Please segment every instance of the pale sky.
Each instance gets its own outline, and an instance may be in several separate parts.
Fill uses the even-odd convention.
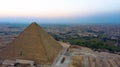
[[[11,21],[11,22],[15,21],[19,21],[24,22],[24,21],[29,22],[38,20],[39,21],[43,20],[44,21],[48,20],[46,21],[53,22],[55,19],[56,21],[54,22],[60,21],[62,17],[62,21],[69,20],[68,22],[71,21],[71,22],[76,21],[79,20],[78,18],[81,17],[83,17],[89,15],[99,14],[99,15],[101,14],[106,15],[106,13],[112,13],[112,15],[110,16],[114,17],[113,14],[117,15],[117,17],[116,15],[114,19],[116,22],[116,19],[120,21],[118,17],[119,14],[120,17],[119,13],[118,15],[116,12],[120,13],[120,0],[0,0],[0,22],[7,22]],[[93,21],[96,22],[96,17],[94,18],[93,16],[92,21],[88,21],[89,22],[93,22]],[[111,18],[107,17],[108,20],[107,21],[111,20]],[[85,21],[90,18],[84,18]],[[63,18],[67,18],[67,20],[65,19]],[[46,17],[48,19],[45,19]],[[103,20],[105,20],[104,17]],[[72,18],[73,16],[73,20]],[[101,17],[97,17],[99,18]],[[44,19],[42,19],[43,17]],[[57,21],[56,19],[57,17]],[[83,20],[82,18],[81,20]],[[100,20],[102,19],[98,19]],[[53,19],[50,19],[51,18]],[[76,19],[77,17],[77,19],[77,20]]]
[[[106,12],[119,11],[120,9],[120,0],[0,0],[0,16],[23,16],[38,17],[49,17],[64,16],[69,16],[80,15],[84,15],[94,13],[102,12]]]

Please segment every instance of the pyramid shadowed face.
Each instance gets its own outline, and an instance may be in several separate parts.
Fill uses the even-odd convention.
[[[52,64],[55,59],[59,53],[62,49],[62,46],[52,37],[45,31],[35,22],[34,22],[31,24],[22,32],[21,33],[19,36],[4,49],[0,56],[3,59],[17,59],[32,60],[36,62],[36,63],[43,64]]]

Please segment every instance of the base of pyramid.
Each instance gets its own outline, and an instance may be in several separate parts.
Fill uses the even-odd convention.
[[[59,54],[59,52],[60,54],[63,47],[51,36],[45,31],[37,24],[35,22],[30,25],[22,32],[21,33],[15,40],[12,41],[14,42],[9,43],[7,47],[3,49],[0,53],[0,58],[4,60],[14,60],[18,59],[23,60],[27,60],[34,61],[36,64],[51,65]]]

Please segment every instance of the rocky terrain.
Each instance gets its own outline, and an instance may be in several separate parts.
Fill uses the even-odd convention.
[[[115,54],[106,52],[102,52],[94,51],[88,48],[75,45],[70,46],[70,49],[69,46],[65,44],[60,42],[60,43],[64,48],[63,52],[60,56],[60,58],[58,58],[58,62],[54,62],[56,63],[52,66],[50,67],[120,67],[120,55]],[[6,47],[8,43],[9,43],[14,40],[23,29],[24,31],[24,27],[22,28],[23,27],[18,28],[10,27],[0,27],[0,50],[1,52],[2,48]],[[61,63],[62,58],[64,58],[66,59],[62,62]],[[39,66],[42,67],[48,67],[46,66]],[[5,66],[4,66],[2,67],[7,67]],[[24,67],[29,67],[27,66],[26,66]]]
[[[83,47],[77,46],[71,46],[69,49],[70,54],[71,52],[71,60],[70,67],[120,67],[120,55],[110,53],[104,52],[96,52],[91,50],[91,49]]]

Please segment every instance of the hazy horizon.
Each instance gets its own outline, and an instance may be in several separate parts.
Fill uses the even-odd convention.
[[[38,23],[59,24],[92,24],[120,24],[120,1],[118,0],[85,0],[43,0],[22,0],[18,1],[14,0],[3,0],[1,1],[0,2],[0,23],[30,23],[34,21],[38,22]]]

